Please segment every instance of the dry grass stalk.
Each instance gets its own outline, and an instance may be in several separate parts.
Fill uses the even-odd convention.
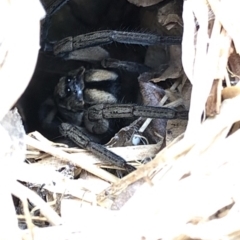
[[[63,151],[48,145],[40,142],[28,136],[26,136],[26,141],[28,145],[35,148],[50,154],[57,158],[61,160],[72,162],[73,164],[78,166],[97,176],[110,182],[114,182],[118,179],[116,177],[109,173],[85,161],[81,161],[74,157],[70,154],[63,152]]]

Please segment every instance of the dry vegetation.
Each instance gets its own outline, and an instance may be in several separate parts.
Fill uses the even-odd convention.
[[[1,193],[0,210],[1,214],[0,223],[1,227],[0,239],[97,239],[163,239],[167,240],[200,239],[210,240],[217,239],[240,239],[240,200],[239,196],[240,180],[239,168],[240,169],[238,148],[240,139],[239,126],[240,117],[239,76],[240,31],[238,10],[239,0],[184,0],[183,13],[184,30],[182,46],[182,63],[185,74],[181,71],[177,62],[173,71],[169,70],[169,74],[181,75],[181,85],[186,87],[183,101],[188,101],[190,87],[186,85],[186,75],[192,85],[189,116],[186,132],[177,137],[161,151],[157,153],[159,146],[153,145],[134,147],[113,148],[114,151],[137,166],[137,170],[120,179],[99,167],[100,161],[84,150],[69,149],[51,142],[38,133],[25,136],[17,111],[14,110],[5,115],[24,89],[33,71],[33,65],[36,61],[38,48],[38,34],[39,21],[43,14],[43,9],[37,0],[31,1],[31,9],[29,13],[29,1],[5,0],[0,2],[0,69],[1,89],[0,116],[2,120],[0,125],[1,137],[1,160],[0,189]],[[21,201],[24,215],[16,215],[10,194],[17,196]],[[48,203],[44,202],[33,190],[40,187],[47,193]],[[71,178],[76,168],[85,170],[83,177],[76,181]],[[19,230],[17,219],[25,219],[28,230]],[[181,20],[170,15],[163,21],[181,24]],[[135,160],[156,156],[153,160],[143,165]],[[42,159],[37,164],[24,164],[25,158],[32,159]],[[33,224],[47,222],[51,226],[39,228]],[[36,206],[30,213],[27,199]],[[41,215],[36,217],[33,213],[40,208]],[[56,171],[65,168],[64,174]],[[21,34],[16,37],[16,33],[21,28]],[[17,180],[27,183],[23,186]],[[135,1],[142,6],[146,3]],[[177,126],[183,124],[178,121]]]

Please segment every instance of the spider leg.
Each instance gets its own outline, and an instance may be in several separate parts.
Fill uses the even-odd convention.
[[[110,58],[106,58],[101,61],[101,64],[103,68],[108,68],[118,69],[129,72],[137,73],[142,74],[140,73],[148,72],[152,70],[153,69],[143,64],[137,63],[136,62],[124,61],[119,60]]]
[[[59,41],[54,44],[53,49],[55,55],[63,55],[76,50],[91,47],[108,44],[110,44],[114,42],[127,44],[131,44],[147,46],[152,45],[177,45],[181,44],[182,38],[181,36],[160,36],[156,34],[145,33],[133,32],[120,31],[112,30],[104,30],[102,31],[98,31],[84,34],[76,36],[75,37],[71,36],[65,38]]]
[[[170,108],[163,107],[149,106],[142,106],[134,104],[96,104],[98,105],[91,106],[87,111],[87,116],[89,120],[109,119],[116,118],[121,118],[142,117],[156,118],[169,119],[187,119],[188,117],[188,111],[178,111],[174,109]]]
[[[126,118],[141,117],[150,118],[173,119],[188,119],[188,111],[178,111],[171,108],[160,107],[148,106],[141,106],[133,104],[98,104],[93,106],[92,106],[85,112],[84,117],[84,122],[86,127],[90,132],[100,134],[107,132],[108,128],[108,119],[121,118]]]
[[[83,133],[79,127],[66,123],[62,123],[60,126],[60,132],[63,136],[67,137],[80,147],[90,151],[101,159],[101,160],[114,165],[115,166],[122,168],[128,171],[132,171],[136,168],[131,165],[127,164],[127,162],[122,158],[101,145],[93,142],[88,138],[88,136]]]

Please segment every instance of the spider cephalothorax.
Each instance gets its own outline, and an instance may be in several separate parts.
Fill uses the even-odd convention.
[[[84,98],[83,94],[84,88],[84,75],[85,69],[82,67],[74,71],[69,72],[68,76],[61,77],[55,89],[54,94],[54,98],[58,107],[61,108],[75,112],[80,111],[84,109]]]
[[[116,104],[119,100],[119,87],[118,76],[115,72],[99,69],[95,69],[85,70],[82,66],[81,68],[71,71],[67,76],[60,78],[60,79],[54,91],[54,97],[56,105],[58,109],[64,120],[77,125],[81,126],[83,121],[85,127],[92,133],[100,134],[105,133],[109,130],[110,120],[100,119],[95,120],[93,124],[88,118],[88,115],[84,113],[86,113],[88,108],[96,104]]]

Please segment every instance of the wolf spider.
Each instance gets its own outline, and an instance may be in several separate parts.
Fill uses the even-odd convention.
[[[134,44],[147,46],[152,45],[172,45],[181,43],[181,37],[177,36],[160,36],[156,34],[132,32],[109,30],[100,31],[88,33],[72,37],[67,37],[57,42],[51,43],[47,42],[48,28],[52,15],[68,1],[65,0],[56,0],[47,11],[47,15],[42,25],[42,36],[41,43],[43,51],[52,51],[54,55],[66,59],[73,59],[89,61],[97,60],[101,60],[101,64],[104,69],[86,69],[82,66],[70,72],[61,78],[55,88],[52,100],[45,103],[54,109],[51,113],[47,114],[43,122],[44,127],[50,127],[57,113],[64,122],[59,125],[60,132],[63,136],[67,137],[80,147],[86,149],[99,156],[103,160],[128,171],[136,169],[127,163],[124,159],[92,140],[96,135],[102,137],[116,127],[114,127],[120,118],[138,118],[136,117],[171,119],[178,118],[187,119],[188,111],[177,111],[171,108],[148,106],[143,106],[135,104],[120,104],[121,100],[119,94],[120,87],[118,74],[110,68],[121,69],[125,71],[141,73],[149,71],[148,67],[142,64],[110,59],[106,53],[100,46],[114,42],[126,44]],[[85,50],[87,53],[87,57],[81,55]]]

